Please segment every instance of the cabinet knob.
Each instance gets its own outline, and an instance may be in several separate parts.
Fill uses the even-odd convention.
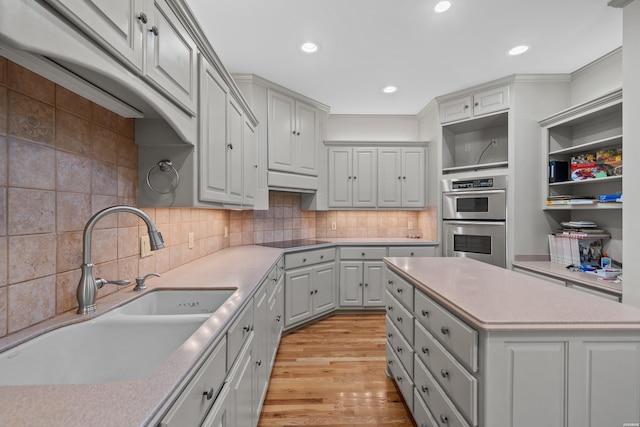
[[[478,107],[476,106],[479,106],[479,104],[480,103],[476,102],[475,101],[474,106]]]
[[[406,176],[403,176],[403,180],[406,180]]]
[[[449,375],[448,371],[444,369],[443,368],[440,372],[442,377],[445,378],[447,378]]]
[[[357,178],[357,176],[355,176],[354,175],[353,180],[356,180]]]
[[[292,134],[295,135],[296,133],[295,129],[294,131],[293,129]]]
[[[389,333],[387,334],[388,338],[392,338],[393,336],[393,334],[391,333]]]
[[[403,318],[401,317],[397,317],[397,321],[401,323],[403,322]]]
[[[324,255],[321,255],[320,258],[321,260],[324,259]]]
[[[429,317],[429,313],[428,311],[423,309],[421,312],[422,315],[426,317]]]
[[[148,18],[147,15],[143,12],[141,13],[140,13],[137,19],[143,23],[144,24],[146,24],[148,22]]]
[[[300,132],[296,132],[296,135],[299,136],[300,134]]]
[[[426,347],[422,347],[421,350],[424,354],[428,354],[429,353],[429,349]]]
[[[464,108],[464,109],[468,109],[469,107],[469,105],[465,105]]]
[[[449,334],[449,329],[443,326],[442,328],[441,326],[441,332],[444,336],[445,335]]]
[[[214,389],[211,387],[208,391],[204,391],[203,394],[204,397],[205,395],[207,400],[211,400],[213,397],[214,393]]]
[[[317,294],[318,292],[317,288],[314,292],[314,294]]]
[[[361,252],[363,253],[360,255],[364,257],[365,256],[365,252]]]
[[[397,291],[397,293],[401,294],[403,291],[403,289],[402,288],[398,288]]]
[[[351,180],[352,177],[350,176],[348,176],[348,180]]]
[[[306,257],[305,259],[304,257],[302,263],[303,261],[303,263],[307,261]]]
[[[393,311],[393,307],[392,306],[388,306],[387,308],[389,311]]]
[[[251,325],[244,325],[242,328],[243,331],[248,332],[251,330]]]
[[[159,34],[159,28],[158,30],[157,26],[152,26],[152,28],[148,31],[152,33],[153,33],[154,36],[158,36]]]
[[[411,251],[410,256],[414,256],[414,252],[412,252]]]
[[[397,382],[401,383],[402,381],[402,377],[398,376],[396,378]]]
[[[442,414],[440,416],[440,421],[443,423],[448,424],[448,417],[446,415]]]
[[[362,287],[363,284],[361,283],[359,283],[359,287]]]
[[[393,284],[393,281],[392,280],[388,280],[388,284],[391,285]]]
[[[398,353],[402,353],[402,347],[397,347],[396,349]]]
[[[365,283],[364,286],[367,287],[368,287],[368,283]]]
[[[401,176],[398,176],[398,180],[401,180]]]
[[[281,315],[277,315],[276,318],[276,322],[280,322],[281,318]]]
[[[227,148],[231,149],[232,151],[233,147],[233,146],[230,142],[228,145],[227,143]]]
[[[427,393],[429,392],[429,388],[423,385],[422,384],[421,389],[423,393]]]
[[[388,365],[393,365],[393,361],[392,360],[388,360],[387,364],[388,362]]]
[[[259,366],[261,366],[262,362],[263,361],[259,360],[257,362],[256,360],[256,365]]]

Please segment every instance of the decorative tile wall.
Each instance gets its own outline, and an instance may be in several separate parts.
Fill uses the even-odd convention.
[[[77,307],[76,292],[82,261],[82,240],[84,225],[93,214],[107,207],[119,204],[137,206],[137,147],[134,140],[134,121],[119,116],[0,56],[0,337],[27,327]],[[152,272],[162,273],[230,246],[294,239],[330,237],[406,237],[408,221],[414,221],[414,229],[425,237],[438,236],[434,211],[336,211],[326,212],[300,211],[300,194],[271,192],[268,211],[239,211],[179,208],[145,208],[164,236],[166,248],[140,259],[139,239],[148,233],[142,221],[130,214],[119,214],[105,217],[96,224],[93,234],[92,258],[96,277],[133,280],[137,276]],[[123,289],[108,284],[99,291],[98,298]],[[196,245],[190,249],[188,236],[193,231]],[[332,220],[337,221],[337,231],[329,229]]]

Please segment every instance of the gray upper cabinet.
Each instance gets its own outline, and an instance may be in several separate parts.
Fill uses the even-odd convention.
[[[426,202],[425,188],[426,184],[426,149],[421,147],[409,148],[384,147],[378,149],[378,207],[424,207]]]
[[[375,207],[376,203],[377,155],[377,149],[370,147],[330,147],[329,152],[329,207]]]
[[[268,136],[269,140],[268,153],[268,161],[269,169],[278,171],[317,176],[317,143],[318,139],[317,128],[317,112],[314,107],[291,97],[269,89],[268,94]]]
[[[73,22],[80,26],[109,49],[111,53],[116,55],[123,59],[140,72],[143,70],[143,41],[145,30],[149,17],[149,13],[145,11],[145,0],[49,0],[49,2],[66,15],[75,18]]]
[[[502,86],[459,97],[440,103],[440,122],[443,123],[466,119],[507,109],[509,108],[509,86]]]

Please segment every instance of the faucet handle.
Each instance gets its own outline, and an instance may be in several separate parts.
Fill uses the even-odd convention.
[[[152,277],[160,277],[160,274],[154,273],[149,273],[141,277],[138,277],[134,280],[136,280],[136,285],[133,290],[138,291],[146,289],[146,285],[145,282],[147,278]]]
[[[102,288],[104,285],[109,284],[114,284],[120,286],[126,286],[132,283],[128,280],[109,280],[100,278],[96,278],[95,281],[96,285],[98,289]]]

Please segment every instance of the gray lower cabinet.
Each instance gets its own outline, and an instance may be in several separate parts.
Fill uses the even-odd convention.
[[[383,261],[341,261],[340,266],[339,281],[340,307],[382,307],[384,304],[384,273],[385,267]]]
[[[308,320],[315,317],[334,310],[336,306],[336,275],[335,248],[328,248],[285,254],[285,328]]]
[[[242,427],[253,426],[258,422],[255,418],[254,405],[254,393],[255,377],[253,341],[255,337],[254,333],[252,332],[241,352],[236,363],[229,376],[230,392],[229,426],[236,427]]]
[[[418,426],[501,427],[560,427],[636,425],[640,420],[640,339],[634,331],[614,330],[600,330],[583,325],[577,329],[566,328],[562,330],[518,325],[511,331],[491,331],[476,329],[430,296],[392,271],[387,270],[387,371],[396,382]]]
[[[231,400],[230,385],[226,382],[217,398],[215,403],[211,410],[201,425],[203,427],[227,427],[231,425],[229,416],[230,412],[229,405]]]

